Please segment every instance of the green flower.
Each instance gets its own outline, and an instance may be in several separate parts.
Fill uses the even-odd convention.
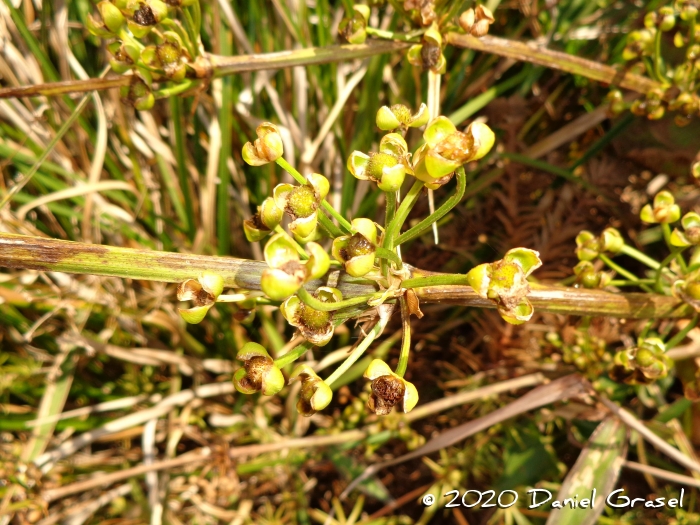
[[[292,219],[289,228],[296,238],[301,242],[313,235],[316,230],[318,222],[318,210],[322,201],[326,196],[329,190],[329,181],[320,174],[312,174],[307,178],[309,184],[298,186],[294,186],[290,184],[278,184],[273,191],[273,196],[276,206],[288,214]]]
[[[367,406],[370,411],[378,415],[388,415],[396,407],[402,412],[407,413],[411,411],[417,403],[419,398],[417,390],[413,384],[395,374],[384,361],[375,358],[364,373],[365,378],[372,381],[371,386],[371,392]]]
[[[643,207],[640,213],[640,217],[643,222],[650,223],[672,223],[679,220],[681,213],[680,208],[675,202],[673,195],[669,192],[664,190],[656,194],[653,201],[653,205],[648,204]]]
[[[674,229],[670,238],[670,242],[673,246],[684,247],[700,244],[700,214],[693,212],[689,212],[680,220],[684,231],[681,231],[677,228]]]
[[[263,271],[261,278],[261,287],[264,293],[273,300],[282,301],[295,294],[305,282],[322,277],[327,271],[330,265],[330,258],[323,248],[317,244],[310,241],[305,248],[310,252],[310,257],[305,263],[301,262],[300,257],[292,241],[285,234],[281,233],[271,236],[264,249],[264,257],[269,267]]]
[[[410,108],[402,104],[397,104],[390,106],[382,106],[378,111],[376,117],[376,123],[380,130],[389,131],[399,128],[404,130],[408,128],[418,128],[428,123],[430,116],[428,112],[426,104],[422,103],[419,109],[415,114],[411,114]]]
[[[600,244],[600,240],[592,233],[586,230],[582,230],[576,237],[575,241],[577,246],[576,251],[576,255],[580,261],[590,261],[596,259],[602,251]]]
[[[458,131],[454,125],[447,117],[439,116],[430,122],[423,134],[425,144],[418,149],[413,158],[413,165],[414,175],[419,179],[425,182],[428,188],[435,189],[445,182],[450,175],[458,168],[467,162],[479,160],[489,152],[495,141],[495,136],[492,130],[485,124],[478,122],[473,123],[463,132]]]
[[[299,399],[296,406],[298,413],[306,417],[310,417],[318,411],[323,410],[331,402],[333,394],[329,385],[321,379],[309,365],[305,364],[299,364],[290,375],[289,384],[296,380],[300,380],[302,383]]]
[[[674,296],[693,307],[696,311],[700,312],[700,268],[696,268],[684,276],[684,279],[675,281],[671,288],[671,291]]]
[[[243,160],[250,165],[255,166],[263,165],[277,160],[283,153],[283,144],[281,136],[277,127],[273,124],[265,121],[256,128],[257,139],[253,143],[249,142],[244,145],[242,151]]]
[[[171,31],[165,31],[163,35],[164,42],[156,46],[149,46],[145,48],[141,54],[141,58],[144,64],[150,68],[160,70],[165,77],[176,82],[184,79],[187,70],[186,65],[187,58],[186,51],[178,34]]]
[[[534,308],[527,297],[530,290],[527,278],[531,273],[542,265],[538,252],[524,248],[516,248],[508,251],[502,260],[491,263],[481,264],[468,272],[467,279],[470,285],[480,297],[492,300],[497,306],[499,313],[504,320],[512,324],[521,324],[531,318],[534,312]]]
[[[120,93],[122,101],[131,105],[136,109],[140,111],[145,111],[151,109],[155,103],[155,98],[149,86],[137,75],[132,75],[129,86],[122,86],[120,89]]]
[[[347,168],[357,179],[375,181],[379,188],[386,192],[394,192],[399,190],[405,178],[406,172],[413,173],[408,160],[408,147],[402,136],[396,133],[386,134],[381,140],[379,153],[372,153],[368,155],[355,150],[348,159]]]
[[[623,51],[622,58],[627,61],[634,60],[641,57],[648,56],[652,56],[654,52],[654,47],[655,31],[651,31],[647,29],[633,31],[628,36],[626,46]]]
[[[281,221],[284,211],[277,207],[273,198],[268,196],[263,202],[261,206],[258,206],[258,212],[249,219],[245,220],[243,226],[246,237],[249,242],[253,242],[261,240],[271,233]]]
[[[593,264],[589,261],[584,261],[579,262],[573,269],[577,278],[576,283],[588,289],[601,289],[608,285],[612,279],[612,275],[610,273],[596,270]]]
[[[339,35],[351,44],[362,44],[366,41],[367,35],[366,30],[370,13],[370,8],[366,5],[357,4],[353,6],[353,12],[352,16],[345,17],[341,22],[338,29]]]
[[[673,362],[665,353],[665,346],[662,340],[655,338],[647,338],[639,341],[637,346],[617,352],[614,357],[613,366],[609,373],[611,378],[615,381],[630,384],[649,384],[668,375],[669,369],[673,366]]]
[[[199,278],[186,280],[179,285],[177,291],[177,297],[179,301],[192,301],[193,307],[186,309],[178,309],[179,314],[187,323],[196,324],[202,321],[209,310],[214,304],[223,291],[224,285],[223,278],[217,274],[211,273],[203,273]]]
[[[343,236],[335,238],[332,245],[332,254],[335,259],[343,263],[346,271],[350,275],[354,277],[362,277],[371,271],[374,267],[377,237],[377,232],[375,224],[370,219],[359,218],[352,221],[352,229],[357,232],[350,236]]]
[[[244,363],[243,368],[238,369],[234,374],[233,381],[235,388],[240,392],[246,394],[252,394],[258,392],[268,396],[278,393],[285,386],[285,380],[282,373],[263,346],[253,342],[248,342],[238,352],[236,358]]]
[[[299,329],[302,336],[311,343],[317,346],[324,346],[331,340],[334,331],[333,320],[333,312],[329,312],[317,310],[305,304],[295,295],[286,300],[279,309],[289,324]],[[314,296],[323,302],[337,302],[342,300],[342,294],[338,289],[323,286],[318,288]]]

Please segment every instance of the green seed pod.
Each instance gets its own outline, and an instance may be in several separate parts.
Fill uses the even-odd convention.
[[[118,33],[127,21],[122,13],[115,5],[108,1],[106,0],[98,3],[97,7],[100,12],[105,27],[113,33]]]
[[[285,380],[282,373],[267,352],[264,347],[256,343],[250,342],[245,344],[237,354],[237,359],[243,361],[244,367],[237,370],[233,377],[234,386],[240,392],[246,394],[251,394],[260,392],[268,396],[278,393],[285,386]]]

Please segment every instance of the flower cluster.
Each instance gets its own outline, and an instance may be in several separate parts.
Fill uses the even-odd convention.
[[[120,92],[122,99],[140,110],[150,109],[156,100],[151,87],[152,81],[163,81],[182,82],[189,74],[194,75],[194,70],[190,67],[199,52],[199,42],[191,42],[190,35],[199,34],[199,28],[186,28],[192,19],[184,16],[185,26],[174,16],[178,11],[194,6],[199,0],[103,0],[97,4],[99,18],[88,14],[87,27],[91,34],[99,38],[113,40],[106,46],[111,55],[110,64],[113,71],[122,74],[134,71],[131,85],[122,87]]]
[[[649,384],[668,375],[669,370],[673,364],[672,360],[665,354],[666,349],[663,341],[657,338],[647,338],[639,341],[637,346],[617,352],[614,357],[613,365],[609,373],[613,380],[630,384]]]

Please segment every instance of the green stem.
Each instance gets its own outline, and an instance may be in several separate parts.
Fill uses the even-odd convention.
[[[381,294],[372,294],[364,295],[341,301],[335,302],[325,302],[316,298],[303,287],[298,290],[296,294],[301,301],[310,307],[315,310],[329,312],[339,310],[345,308],[359,305],[365,303],[375,297],[381,296]]]
[[[307,341],[305,341],[274,361],[275,366],[280,369],[289,364],[297,360],[303,356],[306,352],[313,348],[313,344]]]
[[[624,244],[623,245],[620,252],[633,258],[651,268],[657,270],[660,266],[659,262],[649,257],[643,253],[632,247],[628,245]]]
[[[363,340],[352,352],[348,357],[325,381],[329,386],[338,379],[361,357],[371,344],[383,331],[388,321],[388,317],[386,318],[381,318]]]
[[[407,231],[400,235],[395,241],[395,245],[397,246],[410,241],[422,235],[430,228],[432,224],[440,220],[456,206],[462,199],[466,189],[466,176],[463,166],[456,171],[457,187],[455,194],[445,202],[432,214]]]
[[[426,277],[422,277],[407,279],[403,280],[401,286],[404,288],[417,288],[430,286],[451,285],[469,285],[466,274],[446,274],[444,275],[438,275]]]
[[[641,288],[650,293],[655,293],[649,286],[645,285],[640,282],[639,278],[627,270],[613,262],[610,258],[603,254],[600,254],[599,257],[607,266],[614,270],[619,274],[634,282],[640,286]]]
[[[283,234],[292,244],[299,255],[303,260],[307,260],[309,257],[302,246],[293,238],[293,236],[283,229],[281,225],[277,225],[274,230],[276,233]]]
[[[401,258],[394,252],[390,250],[380,247],[376,247],[375,257],[377,258],[389,260],[396,265],[397,269],[402,269],[403,265]]]
[[[384,223],[386,229],[394,218],[396,212],[397,192],[385,192],[386,205],[385,214],[385,219]],[[382,259],[380,262],[381,273],[386,277],[388,274],[388,266],[385,259]]]
[[[323,209],[336,219],[341,226],[348,233],[352,233],[352,225],[341,215],[324,199],[321,203]],[[305,177],[286,161],[283,157],[279,157],[276,161],[277,164],[286,171],[298,182],[303,185],[309,184]],[[319,219],[322,223],[329,231],[334,232],[335,237],[342,235],[342,232],[329,221],[327,225],[324,221],[325,216],[319,213]]]
[[[688,270],[684,259],[681,254],[681,253],[685,248],[678,250],[678,248],[671,243],[671,226],[667,223],[662,223],[661,225],[664,238],[667,245],[671,251],[673,256],[671,259],[676,258],[679,265],[684,274]],[[666,263],[666,264],[670,264],[670,260]],[[662,268],[664,265],[662,262]]]
[[[657,291],[662,292],[662,289],[660,285],[662,273],[664,268],[669,265],[672,260],[677,257],[682,260],[682,256],[680,255],[685,249],[685,247],[679,249],[674,247],[671,252],[661,263],[659,267],[656,271],[656,274],[654,282],[654,287]]]
[[[620,280],[614,280],[610,281],[609,285],[614,286],[620,287],[629,286],[638,286],[641,284],[651,284],[651,285],[655,284],[655,279],[639,279],[638,281]]]
[[[402,341],[399,360],[395,373],[402,379],[407,369],[410,352],[411,340],[411,335],[410,314],[405,296],[406,295],[400,297],[400,302],[402,321]]]
[[[186,79],[167,87],[153,92],[156,99],[167,98],[182,94],[201,84],[201,80],[196,80]]]
[[[179,98],[173,97],[169,101],[173,130],[172,137],[174,141],[178,178],[181,191],[183,195],[186,215],[188,222],[186,226],[190,241],[193,241],[196,230],[196,222],[189,181],[190,177],[187,168],[185,138],[185,131],[183,127],[182,110],[183,101]]]
[[[672,348],[679,344],[687,335],[698,323],[698,315],[696,314],[686,325],[683,329],[682,329],[672,338],[666,343],[666,349],[667,351]]]
[[[402,201],[394,217],[389,225],[386,229],[383,243],[383,247],[389,250],[394,249],[394,241],[401,227],[406,220],[411,210],[415,204],[424,186],[424,181],[416,180],[411,188]]]

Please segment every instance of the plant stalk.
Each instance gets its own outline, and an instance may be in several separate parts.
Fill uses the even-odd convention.
[[[0,267],[104,276],[175,283],[198,277],[205,271],[220,274],[226,287],[260,291],[260,276],[268,266],[264,262],[222,257],[143,250],[82,243],[4,233],[0,233]],[[530,301],[540,311],[560,314],[602,316],[643,319],[658,318],[691,318],[696,314],[692,307],[675,298],[656,294],[630,293],[614,293],[601,290],[590,290],[531,283]],[[420,284],[418,280],[412,282],[421,303],[436,303],[488,308],[496,308],[493,302],[479,297],[469,285]],[[347,299],[379,292],[378,287],[370,280],[353,278],[341,271],[337,286]],[[448,275],[417,269],[404,264],[411,272],[412,278],[439,277],[455,282],[457,275]],[[327,283],[320,279],[307,283],[306,288],[311,291]]]

